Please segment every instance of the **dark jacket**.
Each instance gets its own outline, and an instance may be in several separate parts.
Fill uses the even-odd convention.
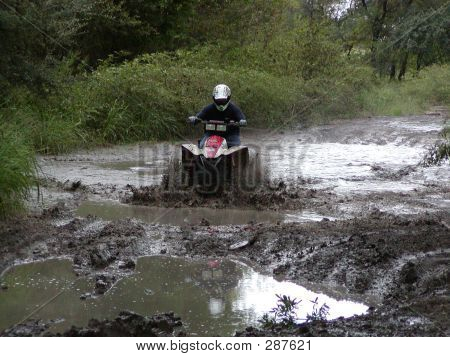
[[[201,110],[197,115],[197,117],[205,121],[215,120],[227,122],[234,121],[238,122],[243,119],[245,120],[245,117],[239,107],[232,102],[231,101],[224,111],[219,111],[213,103],[208,105]],[[232,126],[227,129],[227,134],[239,134],[241,129],[237,126]]]

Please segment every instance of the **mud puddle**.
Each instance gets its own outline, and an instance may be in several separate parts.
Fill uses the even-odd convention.
[[[279,212],[279,211],[243,209],[219,209],[204,207],[189,207],[174,208],[143,206],[122,204],[115,201],[83,201],[76,211],[76,215],[80,217],[86,217],[90,215],[107,220],[114,220],[126,218],[135,218],[146,223],[180,226],[189,225],[211,225],[215,226],[238,225],[243,225],[251,223],[273,223],[320,221],[323,219],[334,220],[337,218],[324,216],[309,210],[295,212],[293,211]]]
[[[188,334],[204,336],[230,336],[236,331],[248,325],[258,323],[258,319],[276,305],[276,294],[284,294],[302,301],[298,310],[298,319],[305,319],[307,314],[312,312],[313,305],[311,301],[317,299],[319,307],[326,303],[330,307],[328,319],[364,314],[368,309],[364,304],[343,300],[336,300],[323,294],[319,294],[292,283],[277,281],[271,277],[259,274],[247,265],[229,260],[191,260],[180,258],[154,256],[140,258],[137,263],[135,274],[120,280],[103,296],[81,300],[80,295],[93,290],[93,281],[88,278],[78,278],[73,274],[70,260],[50,260],[16,266],[5,272],[2,279],[10,287],[5,291],[0,291],[0,331],[28,317],[54,321],[52,328],[54,332],[63,331],[72,325],[85,326],[90,318],[112,318],[121,310],[131,310],[144,315],[150,315],[161,312],[173,311],[181,317]]]

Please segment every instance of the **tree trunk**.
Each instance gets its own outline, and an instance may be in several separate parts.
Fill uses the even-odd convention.
[[[408,53],[405,53],[403,56],[400,66],[400,72],[399,70],[398,80],[401,81],[404,77],[406,72],[408,59]]]
[[[421,52],[419,52],[417,56],[416,63],[416,70],[419,71],[420,71],[422,65],[422,61],[423,53]]]
[[[394,63],[391,63],[389,67],[389,72],[390,80],[394,80],[395,79],[396,71],[396,67]]]
[[[376,46],[375,44],[379,41],[382,36],[383,28],[385,20],[387,13],[387,6],[388,0],[383,0],[381,3],[381,9],[378,9],[376,14],[372,21],[372,36],[371,53],[371,57],[372,65],[376,65],[376,59],[375,52]],[[363,0],[363,5],[367,11],[367,5]]]

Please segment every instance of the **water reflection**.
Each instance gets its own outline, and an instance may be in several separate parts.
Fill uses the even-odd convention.
[[[38,307],[40,308],[32,318],[51,319],[63,319],[60,323],[54,326],[54,330],[64,330],[73,324],[80,326],[86,325],[89,318],[114,318],[119,311],[127,309],[141,314],[148,315],[159,312],[173,311],[180,316],[189,333],[194,335],[209,336],[231,336],[236,329],[241,329],[250,324],[257,324],[257,320],[277,303],[275,294],[285,294],[302,300],[298,313],[299,317],[305,317],[312,308],[311,301],[318,296],[320,304],[327,303],[330,307],[330,318],[364,313],[368,309],[365,305],[347,301],[338,301],[324,295],[315,293],[293,283],[277,281],[271,277],[259,274],[246,265],[228,260],[215,259],[194,261],[180,258],[164,257],[144,257],[139,259],[134,275],[121,280],[108,292],[103,296],[96,299],[80,300],[80,294],[93,290],[93,282],[85,278],[78,280],[72,272],[70,262],[54,260],[18,266],[7,272],[2,279],[11,287],[5,292],[0,293],[0,330],[14,324]],[[64,292],[51,300],[60,291]]]

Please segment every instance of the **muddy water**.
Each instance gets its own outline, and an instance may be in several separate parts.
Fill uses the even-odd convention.
[[[427,183],[445,180],[450,180],[450,173],[446,170],[431,168],[421,168],[412,174],[396,180],[380,176],[375,167],[385,172],[395,172],[409,165],[414,165],[418,163],[428,147],[439,138],[439,132],[445,124],[445,116],[424,116],[373,118],[348,121],[342,121],[306,129],[293,130],[285,133],[265,130],[243,129],[242,142],[260,152],[264,165],[270,168],[271,177],[291,181],[300,178],[307,179],[310,186],[320,189],[326,188],[341,193],[384,191],[409,191],[422,187]],[[93,152],[79,152],[68,156],[44,157],[40,159],[43,174],[62,182],[66,180],[79,180],[86,185],[114,185],[120,188],[130,184],[137,186],[156,184],[160,181],[167,162],[174,153],[179,151],[179,144],[161,143],[163,144],[142,144],[100,149]]]
[[[267,211],[228,209],[214,209],[201,207],[195,208],[175,208],[153,207],[119,204],[113,201],[103,202],[86,201],[81,204],[77,210],[77,215],[83,217],[90,215],[94,215],[103,219],[110,220],[126,218],[136,218],[147,223],[151,223],[182,226],[188,224],[200,224],[205,220],[213,225],[239,225],[246,224],[250,222],[264,222],[275,223],[278,221],[283,221],[283,215],[277,212]]]
[[[127,309],[141,314],[148,315],[159,312],[173,311],[181,317],[188,332],[193,335],[209,336],[231,336],[235,331],[251,324],[256,324],[258,319],[276,305],[276,294],[284,294],[302,300],[298,312],[299,319],[304,319],[313,307],[311,300],[318,298],[318,307],[325,303],[330,307],[329,320],[342,316],[347,317],[366,312],[368,306],[345,300],[336,300],[328,296],[311,291],[293,283],[277,281],[271,277],[259,274],[248,266],[234,261],[224,260],[195,261],[179,258],[153,256],[140,258],[134,275],[121,279],[103,296],[83,300],[79,298],[81,294],[93,290],[93,281],[85,278],[77,278],[71,269],[71,262],[67,260],[53,260],[16,266],[6,272],[2,278],[9,286],[8,290],[0,292],[0,331],[28,317],[56,320],[53,331],[62,331],[72,325],[82,326],[87,324],[88,318],[114,318],[119,311]]]
[[[195,225],[207,223],[215,226],[232,225],[243,225],[251,222],[256,223],[298,222],[313,221],[319,221],[325,218],[332,220],[336,218],[330,217],[326,217],[312,211],[288,212],[266,211],[246,209],[216,209],[203,207],[187,208],[175,208],[153,207],[122,204],[113,201],[83,201],[77,209],[76,214],[81,217],[86,217],[92,215],[107,220],[113,220],[127,218],[135,218],[151,224],[159,224],[181,226],[188,224],[193,224]]]
[[[415,165],[421,160],[427,148],[437,140],[445,122],[443,117],[418,116],[399,118],[377,118],[348,122],[340,122],[284,134],[281,140],[280,134],[266,137],[266,146],[271,150],[262,150],[263,162],[270,167],[272,176],[289,180],[301,177],[310,181],[310,186],[320,189],[326,188],[342,194],[387,191],[396,192],[409,191],[423,187],[425,183],[437,182],[443,179],[450,179],[448,170],[429,168],[420,168],[412,174],[395,180],[388,176],[380,177],[379,170],[385,173],[394,173],[406,167]]]

